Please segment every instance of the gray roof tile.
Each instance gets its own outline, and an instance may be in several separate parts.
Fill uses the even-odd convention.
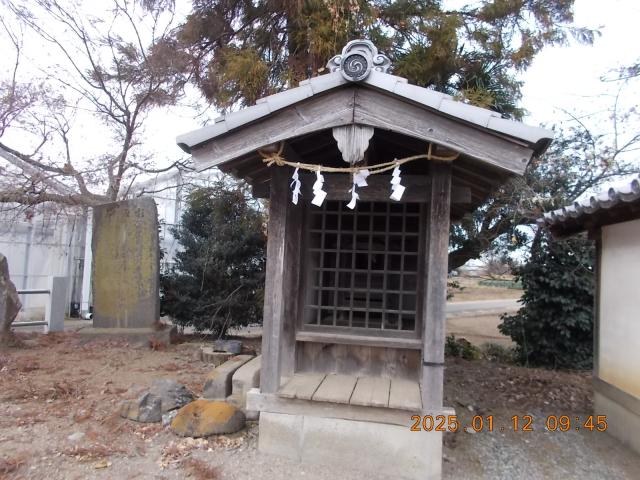
[[[612,186],[599,194],[587,197],[572,204],[546,213],[536,222],[541,226],[558,226],[566,222],[578,219],[583,219],[601,211],[613,208],[617,205],[636,201],[640,201],[640,175],[637,178],[619,185]]]
[[[360,84],[378,89],[404,98],[470,123],[535,144],[537,153],[542,153],[553,136],[551,131],[536,127],[529,126],[517,121],[503,119],[495,112],[454,100],[451,96],[429,89],[409,84],[404,78],[373,70]],[[294,104],[312,96],[351,83],[338,71],[301,81],[299,86],[261,99],[254,105],[226,115],[220,119],[216,119],[215,124],[180,135],[175,139],[180,147],[188,152],[193,148],[227,132]]]

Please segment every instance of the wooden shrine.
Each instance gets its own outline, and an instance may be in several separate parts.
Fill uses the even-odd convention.
[[[192,155],[199,169],[214,167],[252,184],[254,196],[269,199],[268,244],[260,390],[249,393],[247,407],[260,411],[260,449],[304,461],[356,466],[401,478],[439,478],[441,470],[441,432],[410,432],[411,415],[453,414],[443,404],[443,384],[448,245],[450,224],[480,204],[492,191],[514,176],[522,175],[529,161],[547,148],[552,132],[506,119],[494,112],[462,103],[445,94],[408,84],[405,79],[389,74],[390,62],[370,41],[355,40],[329,62],[330,73],[302,82],[299,86],[259,100],[256,105],[221,117],[209,126],[177,137],[181,148]]]

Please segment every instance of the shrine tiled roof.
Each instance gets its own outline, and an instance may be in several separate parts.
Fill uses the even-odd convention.
[[[640,209],[640,175],[630,181],[611,186],[600,193],[588,196],[562,208],[545,213],[543,217],[538,220],[538,225],[550,228],[557,233],[564,234],[573,232],[588,228],[589,224],[594,225],[599,224],[614,223],[610,220],[617,220],[624,217],[613,217],[612,213],[625,209],[629,210],[633,207]]]

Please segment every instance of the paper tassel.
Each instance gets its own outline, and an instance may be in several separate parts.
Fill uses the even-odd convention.
[[[328,193],[322,190],[324,181],[324,177],[318,170],[316,173],[316,180],[313,186],[314,197],[311,203],[319,207],[322,205]]]
[[[368,186],[366,179],[370,174],[369,170],[365,169],[364,170],[360,170],[355,173],[354,174],[353,179],[353,183],[359,187],[364,187]]]
[[[292,181],[290,186],[293,188],[292,195],[292,203],[296,205],[298,204],[298,199],[301,192],[301,182],[299,179],[299,168],[296,167],[292,176]]]
[[[347,209],[348,208],[352,210],[355,208],[358,198],[359,200],[359,196],[356,190],[356,184],[355,182],[350,192],[352,193],[351,200],[347,205]]]
[[[400,169],[397,164],[393,171],[391,180],[392,192],[390,198],[395,201],[400,201],[405,190],[405,186],[401,185]]]

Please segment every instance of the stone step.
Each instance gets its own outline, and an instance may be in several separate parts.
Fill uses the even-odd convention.
[[[261,354],[246,363],[235,372],[232,379],[232,391],[233,395],[238,395],[244,399],[247,393],[251,388],[258,387],[260,382],[261,358]],[[243,402],[243,408],[244,406],[244,400]]]
[[[202,396],[206,399],[225,400],[232,392],[232,379],[233,375],[238,369],[251,360],[254,357],[250,355],[237,355],[222,364],[209,373],[204,384]]]

